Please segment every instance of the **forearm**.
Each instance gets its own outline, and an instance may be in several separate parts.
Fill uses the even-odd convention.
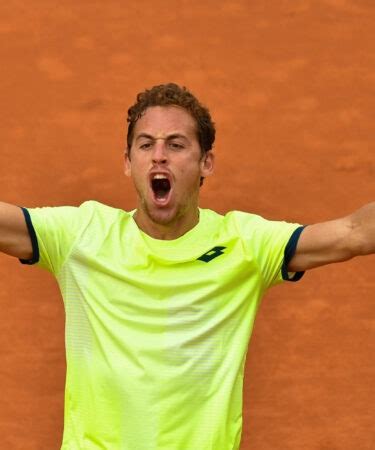
[[[288,267],[290,272],[302,271],[328,264],[346,261],[354,257],[362,255],[367,255],[375,253],[375,201],[364,206],[353,213],[343,218],[308,226],[302,233],[297,246],[296,252]]]
[[[353,256],[366,255],[375,253],[375,202],[371,202],[353,213],[349,216],[352,224],[352,231],[350,240]]]

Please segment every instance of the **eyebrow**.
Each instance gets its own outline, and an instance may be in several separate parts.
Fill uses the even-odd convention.
[[[188,141],[188,139],[185,135],[177,133],[174,133],[169,135],[164,139],[169,140],[179,138],[181,138],[187,141]],[[153,140],[157,139],[156,138],[146,133],[141,133],[136,137],[135,141],[139,140],[141,138],[145,138]]]

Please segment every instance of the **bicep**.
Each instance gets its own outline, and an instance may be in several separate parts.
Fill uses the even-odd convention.
[[[353,257],[352,244],[352,224],[350,216],[343,218],[307,226],[303,231],[299,239],[296,251],[288,266],[288,270],[291,272],[303,271],[324,265],[337,262],[345,261]]]
[[[22,209],[17,206],[2,202],[0,202],[0,252],[2,252],[15,257],[23,259],[27,259],[31,258],[33,253],[32,244]]]

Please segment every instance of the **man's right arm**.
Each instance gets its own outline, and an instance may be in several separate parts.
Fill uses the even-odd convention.
[[[32,244],[22,209],[17,206],[1,202],[0,203],[0,251],[14,257],[27,260],[32,258],[33,254]]]

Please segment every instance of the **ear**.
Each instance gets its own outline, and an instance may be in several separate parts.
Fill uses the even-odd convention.
[[[214,166],[214,155],[213,151],[208,151],[202,158],[200,163],[201,169],[201,176],[204,177],[210,176],[213,172]]]
[[[124,172],[126,176],[130,177],[131,175],[131,163],[129,154],[129,150],[127,149],[124,154]]]

